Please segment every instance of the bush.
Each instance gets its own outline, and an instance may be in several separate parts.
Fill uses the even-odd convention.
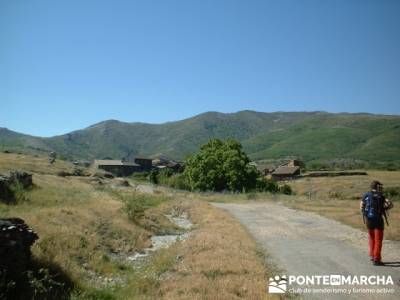
[[[275,180],[271,179],[268,179],[264,177],[261,177],[257,179],[256,190],[260,192],[266,192],[275,193],[279,191],[279,187]]]
[[[159,182],[159,178],[158,180],[159,173],[158,170],[152,170],[149,175],[149,179],[151,183],[156,184],[160,183]]]
[[[293,193],[292,189],[289,185],[285,184],[279,187],[279,192],[286,195],[292,195]]]
[[[156,196],[144,194],[135,194],[124,199],[125,205],[125,209],[127,213],[129,219],[135,223],[138,223],[144,217],[146,209],[153,207],[158,205],[166,200],[166,198],[161,196]]]
[[[162,170],[158,171],[158,182],[161,184],[170,186],[170,181],[169,179],[173,174],[172,170],[166,168],[164,169],[160,169]]]
[[[23,271],[16,274],[12,272],[8,273],[4,270],[0,270],[0,299],[34,299],[53,300],[68,299],[73,286],[72,282],[67,278],[65,274],[46,268],[39,268],[39,266],[32,265]]]
[[[198,153],[190,157],[186,160],[184,174],[190,190],[211,191],[220,191],[227,190],[239,192],[254,189],[256,186],[257,178],[259,174],[254,166],[250,165],[250,160],[247,155],[243,152],[241,144],[234,140],[229,140],[225,142],[218,139],[211,139],[207,144],[203,145]]]
[[[71,295],[70,300],[113,300],[117,298],[113,295],[113,291],[110,289],[104,288],[102,289],[94,289],[87,291],[76,291]]]
[[[135,172],[137,173],[133,173],[131,177],[134,179],[142,181],[148,180],[149,178],[150,173],[148,172]]]
[[[167,185],[173,188],[183,190],[190,190],[190,187],[184,175],[182,174],[176,174],[168,178],[168,180]]]
[[[29,201],[29,199],[26,194],[26,192],[22,184],[18,182],[16,182],[10,185],[10,189],[12,192],[15,200],[14,204],[17,204],[23,202]]]
[[[249,193],[248,194],[247,192],[246,197],[248,200],[253,200],[257,199],[257,194],[253,192]]]
[[[398,186],[394,187],[388,187],[384,189],[384,196],[388,198],[393,201],[400,201],[400,187]]]

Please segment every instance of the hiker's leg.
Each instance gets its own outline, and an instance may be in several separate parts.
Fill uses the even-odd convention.
[[[381,251],[382,247],[383,235],[384,230],[382,229],[376,229],[374,230],[375,234],[375,242],[374,257],[375,261],[381,261]]]
[[[374,253],[375,241],[374,243],[375,236],[374,229],[368,229],[368,234],[369,250],[369,254],[371,258],[374,258]]]

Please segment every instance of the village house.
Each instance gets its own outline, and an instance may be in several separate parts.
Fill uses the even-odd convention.
[[[272,165],[262,164],[259,164],[255,165],[257,170],[264,176],[266,176],[270,174],[274,171],[276,167]]]
[[[301,169],[305,166],[303,162],[299,160],[295,159],[291,160],[285,164],[278,167],[271,173],[272,178],[279,181],[282,180],[289,180],[294,179],[297,177],[301,174]]]
[[[141,166],[143,172],[144,171],[150,171],[152,168],[152,160],[151,158],[141,157],[135,157],[133,162]]]
[[[294,160],[290,160],[286,165],[290,167],[297,167],[304,168],[304,164],[303,162],[299,160],[293,159]]]
[[[107,159],[99,160],[95,160],[94,163],[95,167],[111,173],[115,175],[115,176],[119,176],[123,177],[125,176],[129,176],[136,172],[140,172],[149,171],[152,169],[152,159],[143,157],[135,157],[133,163],[132,161],[120,160]]]
[[[285,180],[294,179],[298,176],[300,175],[300,167],[298,166],[280,166],[272,172],[272,178],[279,181],[280,180]]]
[[[138,164],[133,162],[124,162],[121,160],[95,160],[94,163],[95,167],[111,173],[115,175],[120,177],[129,176],[133,174],[134,172],[138,172],[142,171],[142,167]]]
[[[174,172],[179,172],[183,171],[183,164],[178,162],[172,161],[167,160],[169,159],[161,158],[157,158],[152,161],[152,166],[160,170],[163,169],[169,169],[173,171]]]
[[[99,160],[94,160],[94,164],[98,169],[102,169],[115,175],[115,176],[119,176],[123,177],[125,176],[129,176],[136,172],[142,172],[151,171],[152,167],[152,159],[143,157],[135,157],[133,161],[128,161],[124,159],[120,160],[107,159]]]

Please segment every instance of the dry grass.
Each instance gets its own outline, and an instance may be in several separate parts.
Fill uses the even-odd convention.
[[[176,251],[180,261],[169,273],[169,277],[161,282],[160,293],[164,299],[267,299],[266,286],[266,270],[264,264],[264,258],[254,241],[243,227],[226,212],[216,209],[209,204],[202,201],[180,201],[179,206],[187,208],[196,227],[191,238],[180,245]]]
[[[98,275],[106,275],[110,276],[118,271],[117,267],[112,262],[102,259],[112,252],[120,252],[127,253],[142,249],[150,244],[149,240],[150,232],[130,222],[125,213],[121,211],[123,203],[106,192],[96,190],[96,188],[75,178],[62,178],[50,175],[35,174],[33,178],[37,187],[27,193],[28,201],[14,206],[0,205],[0,217],[19,217],[23,219],[38,233],[40,238],[32,248],[34,256],[40,260],[52,262],[68,272],[71,278],[78,283],[84,283],[88,275],[87,270],[92,270]]]
[[[326,217],[333,219],[361,230],[365,230],[365,226],[362,219],[359,209],[359,200],[339,199],[316,199],[310,200],[306,197],[300,197],[294,196],[292,197],[287,197],[280,199],[287,206],[297,209],[314,212]],[[392,210],[390,210],[389,221],[390,226],[386,226],[385,231],[385,239],[400,240],[400,203],[397,202]]]
[[[400,186],[400,172],[396,171],[368,171],[368,176],[362,176],[323,177],[303,179],[289,182],[297,196],[293,197],[285,197],[281,198],[282,202],[291,207],[304,210],[315,212],[319,214],[339,221],[362,230],[366,230],[359,211],[359,202],[363,194],[369,190],[371,180],[378,180],[383,183],[386,187]],[[386,227],[385,234],[386,239],[400,240],[400,203],[395,201],[394,208],[390,211],[389,222],[389,226]],[[312,191],[311,198],[308,194]]]
[[[312,197],[310,198],[329,199],[360,199],[365,192],[369,190],[371,181],[374,180],[378,180],[384,184],[384,186],[400,186],[400,172],[396,171],[368,171],[368,175],[364,176],[351,176],[327,177],[305,178],[289,182],[290,185],[297,195],[308,195],[311,191]]]
[[[31,157],[26,155],[0,154],[0,172],[18,169],[33,172],[33,179],[36,187],[27,192],[27,200],[10,207],[0,203],[0,217],[21,217],[39,234],[40,238],[33,247],[33,254],[38,260],[58,267],[79,287],[83,294],[75,295],[73,299],[153,299],[157,298],[172,299],[263,299],[267,298],[264,260],[255,243],[241,225],[226,213],[215,208],[203,201],[194,200],[198,196],[168,191],[169,198],[174,198],[146,211],[148,223],[130,221],[124,208],[124,198],[135,192],[129,189],[119,189],[101,188],[88,178],[80,177],[59,177],[54,175],[61,170],[69,171],[74,167],[62,161],[50,166],[45,157]],[[150,226],[155,224],[163,229],[174,229],[162,214],[169,213],[173,205],[189,212],[191,218],[195,224],[195,228],[190,238],[167,249],[156,252],[142,269],[138,270],[126,263],[110,259],[110,253],[130,254],[150,245],[149,237],[154,233]],[[112,288],[92,290],[99,287],[98,276],[127,279],[126,285]],[[156,196],[164,196],[166,192],[159,189]]]
[[[301,179],[287,182],[292,188],[296,195],[291,196],[281,195],[273,195],[266,193],[232,194],[228,194],[206,193],[199,195],[199,198],[206,201],[221,202],[235,202],[260,201],[279,201],[292,208],[314,212],[329,218],[333,219],[362,230],[366,230],[359,209],[359,202],[363,194],[369,190],[371,180],[378,180],[383,183],[385,187],[394,187],[400,185],[400,172],[396,171],[368,171],[368,176],[362,176],[321,177]],[[389,226],[386,226],[385,233],[385,239],[400,240],[400,202],[394,201],[394,207],[389,213]]]
[[[368,171],[368,176],[323,177],[303,179],[287,182],[293,189],[296,195],[291,196],[266,194],[260,193],[252,193],[244,195],[238,194],[214,194],[212,193],[200,195],[201,199],[208,201],[225,202],[245,202],[249,200],[256,201],[279,201],[292,208],[314,212],[329,218],[333,219],[362,230],[366,230],[359,209],[359,202],[362,196],[369,188],[371,180],[379,180],[387,187],[400,186],[400,172],[384,171]],[[385,238],[395,240],[400,240],[400,203],[396,201],[393,208],[389,213],[389,226],[386,227],[385,234]]]
[[[22,154],[8,153],[0,153],[0,172],[6,172],[10,170],[22,170],[42,174],[56,174],[61,171],[69,171],[67,172],[73,171],[74,165],[68,162],[57,159],[54,164],[50,165],[48,161],[48,157],[44,156],[35,156]]]

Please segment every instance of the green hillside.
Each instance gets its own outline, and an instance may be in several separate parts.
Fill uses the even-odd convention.
[[[363,160],[396,161],[400,160],[400,118],[391,116],[362,115],[342,114],[331,114],[321,113],[292,126],[283,131],[271,131],[263,133],[245,141],[244,142],[245,149],[250,153],[253,159],[274,158],[278,158],[284,156],[298,156],[307,161],[319,159],[346,158],[351,158]]]
[[[32,136],[14,132],[5,128],[0,128],[0,151],[4,151],[6,150],[18,152],[18,151],[32,153],[47,152],[52,150],[47,146],[42,138]]]
[[[296,156],[306,161],[341,159],[350,159],[367,161],[394,162],[400,163],[400,117],[368,114],[334,114],[322,112],[287,112],[265,113],[250,111],[227,114],[214,112],[204,113],[188,119],[160,124],[128,123],[111,120],[102,122],[81,130],[50,138],[39,138],[16,133],[6,129],[0,129],[0,149],[6,149],[30,152],[47,151],[55,151],[69,159],[90,159],[107,157],[118,158],[138,155],[163,156],[179,160],[196,151],[200,145],[212,138],[234,138],[242,142],[245,149],[252,159],[275,159]]]
[[[247,111],[243,111],[238,113],[228,114],[209,112],[184,120],[162,124],[126,123],[113,120],[102,122],[84,129],[64,135],[51,138],[45,141],[47,146],[69,157],[85,158],[108,157],[118,158],[138,154],[142,155],[165,156],[176,159],[182,159],[188,155],[195,152],[201,144],[207,142],[210,138],[217,137],[222,139],[233,138],[243,141],[263,132],[270,130],[285,128],[306,118],[314,113],[280,113],[270,114]],[[278,118],[281,122],[277,123]]]

